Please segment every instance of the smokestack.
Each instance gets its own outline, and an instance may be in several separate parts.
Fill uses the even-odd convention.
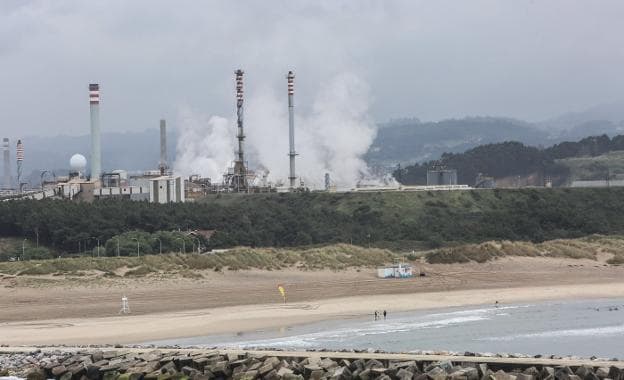
[[[91,139],[91,181],[99,181],[101,174],[101,154],[100,131],[99,103],[100,101],[99,84],[89,84],[90,115]]]
[[[165,175],[167,168],[167,160],[166,137],[166,120],[162,119],[160,121],[160,159],[159,166],[161,175]]]
[[[243,124],[243,71],[239,69],[240,70],[235,71],[236,85],[237,111],[237,123],[238,131],[237,135],[238,143],[238,147],[237,158],[234,164],[234,172],[229,184],[232,189],[237,192],[248,191],[247,176],[247,172],[244,154],[244,140],[245,138]]]
[[[3,177],[3,187],[7,190],[11,188],[10,162],[10,157],[9,138],[3,138],[3,162],[4,166]]]
[[[236,78],[237,109],[237,122],[238,132],[237,136],[238,142],[238,161],[244,164],[244,140],[245,138],[243,124],[243,76],[244,72],[240,69],[235,72]]]
[[[21,140],[17,141],[16,149],[17,171],[17,183],[20,194],[22,191],[22,185],[21,181],[22,173],[22,166],[24,158],[24,149]]]
[[[290,70],[287,77],[288,83],[288,96],[289,118],[289,153],[290,173],[289,178],[290,182],[290,186],[291,192],[295,187],[295,182],[296,178],[295,171],[295,156],[297,155],[295,151],[294,126],[294,73]]]

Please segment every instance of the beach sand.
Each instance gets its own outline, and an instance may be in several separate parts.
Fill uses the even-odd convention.
[[[205,272],[200,279],[153,277],[140,279],[104,278],[3,277],[0,283],[0,343],[13,345],[139,343],[154,340],[276,328],[329,319],[355,317],[370,314],[376,309],[385,309],[390,312],[482,304],[528,302],[559,299],[586,299],[624,296],[624,266],[607,266],[597,261],[542,258],[510,257],[483,264],[423,265],[427,276],[403,280],[376,279],[372,268],[336,272],[287,270],[273,271]],[[129,297],[132,314],[119,316],[120,299],[123,294]],[[289,301],[284,305],[276,288],[278,283],[284,284]]]

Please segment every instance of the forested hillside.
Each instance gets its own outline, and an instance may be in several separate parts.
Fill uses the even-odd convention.
[[[551,177],[556,185],[564,183],[569,179],[570,171],[569,166],[556,160],[574,157],[596,157],[608,152],[624,150],[624,134],[610,138],[606,135],[585,138],[577,142],[563,142],[544,149],[528,146],[518,142],[508,142],[483,145],[469,150],[463,153],[446,153],[438,160],[412,165],[395,171],[394,175],[402,184],[426,184],[426,171],[434,165],[441,165],[458,170],[458,184],[474,185],[476,176],[480,173],[497,178],[513,176],[521,176],[536,173],[543,177],[547,176]]]

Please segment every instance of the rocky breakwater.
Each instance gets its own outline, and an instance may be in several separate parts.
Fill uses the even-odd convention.
[[[467,361],[436,360],[407,360],[389,355],[381,355],[377,358],[333,357],[331,353],[321,353],[317,356],[306,355],[298,356],[289,354],[285,356],[261,353],[207,351],[189,352],[176,351],[166,352],[157,350],[144,352],[115,350],[87,350],[70,352],[37,350],[29,353],[0,353],[0,376],[13,376],[34,380],[54,379],[67,380],[219,380],[223,379],[244,380],[348,380],[352,379],[367,380],[624,380],[624,370],[615,366],[571,365],[541,365],[516,363]]]

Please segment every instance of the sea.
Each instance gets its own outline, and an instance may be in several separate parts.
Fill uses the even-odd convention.
[[[549,355],[608,358],[624,358],[624,298],[584,300],[466,307],[391,313],[375,320],[371,310],[371,316],[333,320],[292,326],[285,323],[283,327],[249,332],[203,336],[147,342],[151,344],[168,345],[243,348],[273,348],[299,350],[304,349],[370,349],[391,352],[442,351],[458,352],[523,354],[528,355]]]

